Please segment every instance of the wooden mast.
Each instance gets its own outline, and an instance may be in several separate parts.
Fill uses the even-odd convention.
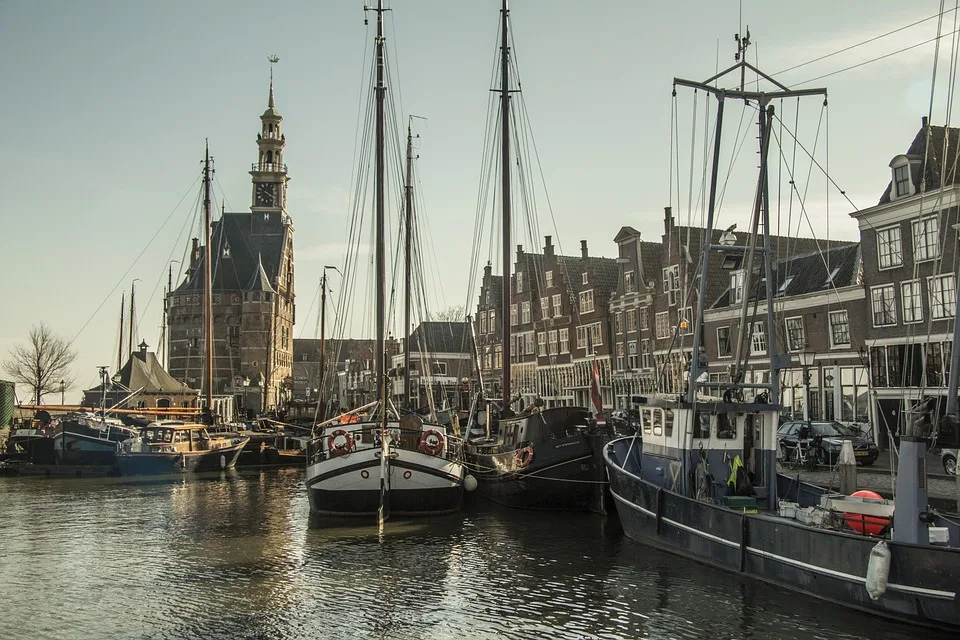
[[[511,397],[511,388],[510,367],[512,339],[510,330],[511,290],[511,202],[510,179],[510,153],[509,140],[510,122],[509,118],[510,104],[509,87],[508,4],[507,0],[503,0],[502,8],[501,41],[501,82],[500,93],[501,125],[501,154],[502,190],[501,196],[502,214],[502,267],[503,271],[501,320],[502,330],[502,380],[501,384],[503,408],[507,409],[510,405]]]
[[[324,266],[321,282],[321,299],[320,322],[320,373],[319,388],[317,396],[317,409],[324,420],[326,417],[326,406],[325,393],[326,387],[325,383],[326,377],[325,329],[325,320],[327,285],[327,269],[332,268],[328,266]]]
[[[410,390],[410,354],[411,310],[412,256],[413,204],[412,167],[413,157],[412,132],[411,127],[408,122],[406,179],[405,192],[405,288],[404,313],[404,358],[403,363],[404,399],[408,409],[413,408]]]
[[[211,221],[211,162],[208,141],[205,141],[205,154],[203,180],[204,190],[204,222],[205,244],[204,269],[204,336],[205,358],[205,372],[203,384],[207,411],[212,412],[213,367],[213,320],[212,297],[212,278]]]
[[[116,371],[119,372],[123,365],[124,330],[125,314],[125,294],[122,294],[121,303],[120,318],[119,341],[117,356],[117,367]]]
[[[127,356],[128,360],[132,356],[133,350],[135,327],[135,304],[134,300],[135,292],[135,282],[139,279],[134,279],[131,284],[131,300],[129,310],[128,337],[128,343]]]

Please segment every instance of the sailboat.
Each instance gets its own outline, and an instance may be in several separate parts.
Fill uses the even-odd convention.
[[[380,0],[375,8],[366,9],[376,12],[375,94],[375,255],[376,283],[375,326],[377,346],[375,351],[377,400],[315,425],[307,450],[306,484],[312,513],[325,517],[356,517],[377,520],[381,525],[392,516],[427,516],[457,511],[462,504],[466,471],[460,459],[460,445],[443,427],[423,423],[418,416],[400,414],[389,400],[386,372],[386,259],[385,252],[386,214],[385,192],[386,180],[385,153],[385,58],[383,24],[384,3]],[[408,221],[411,214],[408,197]]]
[[[776,324],[773,317],[775,286],[765,286],[766,318],[757,324],[765,327],[770,374],[767,381],[747,383],[737,376],[727,383],[709,379],[703,335],[706,285],[700,289],[686,390],[636,398],[645,435],[615,439],[602,450],[611,490],[625,533],[632,539],[719,568],[840,605],[897,620],[958,631],[960,627],[960,553],[957,522],[927,508],[923,469],[925,438],[911,431],[902,437],[898,485],[894,501],[850,497],[807,485],[796,491],[796,502],[785,502],[784,476],[777,476],[776,457],[781,357],[776,352]],[[761,278],[774,283],[770,237],[770,211],[767,167],[775,99],[825,95],[825,89],[790,90],[738,57],[737,64],[703,82],[674,79],[674,86],[693,88],[717,99],[717,105],[707,217],[698,276],[701,283],[709,282],[712,255],[761,257]],[[747,101],[759,112],[760,160],[752,231],[746,243],[717,244],[714,240],[718,169],[724,105],[730,99]],[[710,468],[735,468],[748,457],[755,461],[754,491],[745,490],[733,472],[729,482],[712,483]],[[744,90],[743,73],[748,70],[776,86],[768,92]],[[740,72],[740,88],[724,89],[717,85],[730,72]],[[873,536],[864,525],[858,533],[843,523],[886,522]],[[745,294],[741,305],[756,304]],[[955,378],[949,393],[957,394]]]
[[[238,457],[250,438],[245,436],[237,437],[211,436],[203,423],[163,420],[150,423],[141,428],[139,437],[125,441],[116,455],[117,467],[123,475],[155,474],[228,469],[234,467]],[[205,372],[203,380],[205,395],[205,415],[213,422],[213,339],[211,231],[211,160],[208,146],[205,152],[203,174],[205,246],[204,267],[204,320]]]
[[[502,306],[500,313],[502,348],[501,397],[499,401],[478,396],[467,423],[473,427],[485,416],[483,435],[469,440],[465,446],[465,456],[471,473],[476,477],[478,495],[497,503],[514,508],[572,510],[589,510],[603,478],[596,475],[602,470],[594,462],[591,434],[594,425],[587,407],[561,406],[546,408],[534,401],[517,416],[510,407],[514,402],[511,387],[511,277],[513,255],[511,241],[511,104],[509,28],[508,1],[503,0],[501,12],[500,127],[501,172]]]

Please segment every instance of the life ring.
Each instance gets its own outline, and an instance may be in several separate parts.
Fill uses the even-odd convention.
[[[443,450],[445,443],[445,439],[443,433],[433,429],[424,432],[421,436],[419,444],[419,449],[422,453],[433,456],[439,455]]]
[[[534,450],[532,446],[529,445],[524,448],[517,451],[515,458],[516,466],[521,469],[530,465],[534,458]]]
[[[347,454],[355,449],[355,444],[352,435],[344,430],[340,429],[333,432],[328,438],[327,444],[331,455],[336,456]],[[344,441],[337,445],[337,440],[342,436]]]

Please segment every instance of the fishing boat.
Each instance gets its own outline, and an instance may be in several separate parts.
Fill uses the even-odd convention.
[[[58,464],[93,465],[110,465],[114,463],[119,444],[129,439],[136,438],[139,434],[138,430],[124,425],[122,421],[87,412],[67,414],[58,420],[53,437],[54,453]]]
[[[504,0],[501,8],[499,108],[501,203],[502,294],[500,315],[502,343],[501,397],[497,400],[479,394],[468,419],[471,431],[481,434],[468,440],[464,449],[468,468],[478,482],[477,494],[498,503],[515,508],[588,510],[603,479],[603,469],[594,456],[593,434],[597,425],[588,408],[573,406],[544,407],[542,402],[534,401],[517,415],[511,408],[518,399],[512,396],[511,357],[512,344],[510,327],[513,265],[511,193],[511,97],[519,94],[519,86],[511,84],[511,70],[508,2]],[[482,370],[474,347],[475,365],[478,373]],[[477,429],[481,420],[484,428]]]
[[[249,438],[211,437],[204,424],[176,421],[159,421],[142,428],[138,437],[124,442],[116,455],[116,463],[121,475],[152,475],[223,470],[233,468],[242,450]]]
[[[376,400],[332,419],[320,422],[314,427],[307,451],[306,483],[312,513],[326,517],[356,517],[376,520],[381,525],[392,516],[427,516],[457,511],[462,504],[466,471],[461,459],[461,441],[442,427],[425,423],[419,416],[401,413],[388,402],[386,368],[386,260],[385,251],[386,217],[385,132],[385,40],[383,32],[383,2],[378,0],[377,6],[366,9],[376,13],[375,67],[376,76],[373,95],[376,129],[374,138],[375,172],[375,240],[376,300],[375,309],[376,353]],[[407,265],[411,259],[409,243],[412,214],[411,200],[412,186],[409,182],[411,155],[410,135],[408,129],[407,242]],[[411,296],[409,279],[405,297]],[[349,275],[353,270],[347,265],[343,271]]]
[[[625,532],[631,539],[717,567],[840,605],[897,620],[953,630],[960,630],[960,520],[940,514],[928,506],[924,463],[926,439],[913,424],[902,434],[895,500],[850,497],[777,475],[777,426],[781,411],[779,373],[783,357],[776,352],[775,288],[765,286],[765,320],[748,324],[765,329],[770,377],[749,383],[736,374],[727,382],[709,379],[703,337],[706,286],[698,291],[692,351],[685,389],[633,397],[640,414],[643,437],[625,437],[611,441],[602,449],[611,491]],[[675,78],[674,87],[689,87],[716,98],[715,134],[705,230],[697,278],[709,283],[712,254],[747,258],[745,291],[752,276],[773,283],[767,162],[776,100],[826,95],[823,89],[790,90],[739,58],[736,65],[702,83]],[[716,193],[724,104],[742,98],[759,112],[760,162],[752,230],[747,242],[715,243]],[[748,70],[776,86],[767,92],[745,90],[742,76]],[[740,88],[719,88],[725,74],[740,71]],[[744,295],[742,312],[757,302]],[[754,255],[762,265],[757,274],[751,266]],[[955,398],[958,386],[953,378],[950,391]],[[747,466],[754,469],[750,484]]]

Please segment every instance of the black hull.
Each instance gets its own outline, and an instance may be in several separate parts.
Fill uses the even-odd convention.
[[[312,514],[322,517],[347,518],[376,521],[380,506],[380,491],[379,486],[380,460],[371,458],[340,467],[307,480],[308,495]],[[450,514],[458,511],[462,507],[464,492],[462,477],[452,476],[438,469],[406,460],[399,459],[391,461],[391,478],[399,472],[402,477],[407,472],[430,477],[438,486],[407,488],[399,486],[399,480],[389,489],[390,517],[420,517]],[[324,489],[325,481],[367,470],[369,480],[364,487],[357,489]]]
[[[517,453],[511,452],[497,454],[467,453],[467,467],[478,481],[477,494],[503,506],[521,509],[591,511],[597,481],[592,446],[586,437],[578,436],[573,438],[534,444],[534,461],[528,466],[518,470],[512,463]]]
[[[725,570],[742,574],[836,604],[905,622],[955,630],[960,629],[960,597],[957,593],[960,573],[960,549],[890,543],[891,559],[888,590],[877,600],[872,600],[866,591],[865,580],[870,554],[878,539],[810,527],[768,515],[746,515],[681,496],[630,474],[612,461],[609,446],[604,455],[610,480],[610,487],[625,534],[635,540]]]
[[[208,451],[177,453],[123,453],[116,456],[117,467],[123,476],[137,475],[157,475],[194,472],[217,471],[233,468],[243,446],[240,444]]]

